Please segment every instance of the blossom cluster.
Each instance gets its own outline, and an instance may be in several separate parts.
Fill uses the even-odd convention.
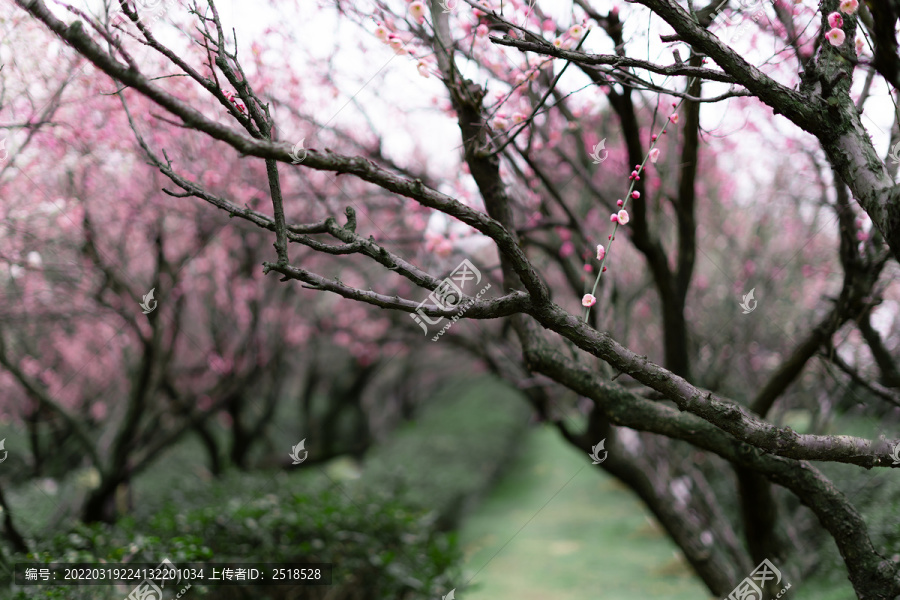
[[[855,14],[859,6],[858,0],[842,0],[839,6],[839,12],[833,12],[828,15],[827,19],[830,29],[824,36],[832,46],[839,47],[846,41],[846,35],[843,29],[844,22],[844,18],[842,14],[851,15]],[[855,49],[857,54],[861,53],[864,46],[863,38],[857,38],[855,44]]]

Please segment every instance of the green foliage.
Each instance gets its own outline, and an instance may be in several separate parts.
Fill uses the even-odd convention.
[[[267,479],[274,492],[262,493],[234,475],[209,486],[191,505],[170,502],[147,522],[138,523],[133,519],[122,520],[114,526],[99,524],[79,525],[42,544],[43,551],[34,557],[16,557],[16,561],[65,562],[137,562],[158,563],[167,556],[172,563],[232,561],[280,563],[325,562],[334,564],[332,587],[305,587],[297,598],[320,598],[328,589],[334,598],[356,598],[361,588],[367,597],[425,598],[447,589],[459,557],[454,536],[434,532],[428,516],[397,501],[359,503],[351,500],[343,490],[333,487],[309,491],[291,489],[291,477],[286,475]],[[14,599],[59,598],[70,599],[124,597],[109,587],[20,587]],[[195,585],[190,589],[191,597],[242,598],[246,590]],[[254,591],[254,598],[278,598],[290,588],[265,587]],[[218,504],[209,503],[217,498],[223,500]]]
[[[33,545],[41,549],[37,556],[15,556],[13,562],[140,562],[157,564],[167,558],[176,565],[191,562],[333,563],[333,586],[241,588],[204,586],[194,583],[189,592],[190,597],[275,599],[280,598],[348,600],[391,598],[410,600],[438,598],[460,585],[460,557],[455,534],[444,532],[485,492],[520,441],[530,412],[515,390],[493,378],[479,378],[443,389],[418,421],[407,425],[369,456],[362,478],[345,489],[318,471],[267,473],[230,472],[211,482],[204,482],[188,467],[191,457],[201,455],[192,440],[172,449],[160,473],[152,471],[135,483],[141,498],[135,514],[112,525],[79,523]],[[64,600],[125,598],[132,587],[83,586],[29,586],[16,589],[14,600],[58,598]]]

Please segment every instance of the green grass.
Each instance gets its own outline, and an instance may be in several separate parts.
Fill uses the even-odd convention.
[[[587,597],[606,600],[634,600],[639,598],[706,599],[710,597],[704,585],[692,573],[680,557],[676,547],[649,518],[650,514],[631,492],[565,443],[552,428],[540,428],[523,438],[523,451],[507,474],[481,506],[463,524],[460,538],[466,558],[465,571],[472,587],[465,589],[465,600],[511,599],[520,600],[582,600]]]
[[[473,600],[582,600],[587,598],[607,600],[708,600],[712,598],[702,581],[694,575],[674,543],[664,534],[641,501],[635,495],[572,448],[550,426],[532,430],[520,440],[524,448],[501,481],[471,516],[463,521],[460,538],[465,557],[464,576],[458,597]],[[856,597],[844,573],[829,581],[793,582],[784,600],[849,600]]]

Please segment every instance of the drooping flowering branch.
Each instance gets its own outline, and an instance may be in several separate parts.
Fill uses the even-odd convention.
[[[617,231],[620,225],[624,226],[629,222],[630,218],[627,208],[629,199],[640,199],[640,192],[634,190],[635,183],[639,180],[648,159],[655,164],[658,159],[660,153],[659,149],[655,147],[660,135],[666,134],[668,126],[672,124],[677,124],[679,119],[678,110],[685,99],[683,98],[678,102],[673,104],[673,112],[666,120],[659,134],[652,135],[650,147],[641,165],[635,165],[634,169],[629,176],[631,183],[624,200],[617,200],[618,212],[611,215],[610,220],[614,225],[613,233],[608,236],[608,247],[604,247],[601,243],[597,247],[597,259],[602,262],[590,294],[583,295],[582,304],[585,308],[583,320],[587,322],[591,308],[597,301],[595,295],[602,273],[606,271],[605,264]],[[688,90],[693,83],[692,79],[688,84]]]

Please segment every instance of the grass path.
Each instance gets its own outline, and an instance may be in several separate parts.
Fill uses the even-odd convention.
[[[625,487],[566,444],[552,427],[532,428],[522,441],[523,449],[503,479],[473,513],[461,523],[460,540],[465,556],[465,576],[457,597],[464,600],[717,600],[687,566],[673,542],[664,534],[643,504]],[[844,572],[827,581],[817,577],[790,588],[783,600],[851,600],[856,598]]]
[[[587,598],[609,600],[665,599],[678,600],[707,600],[711,597],[702,582],[691,573],[676,552],[676,547],[648,517],[650,513],[627,489],[565,443],[552,428],[533,429],[523,441],[525,446],[507,474],[476,511],[464,521],[459,537],[465,553],[466,579],[472,578],[467,588],[459,593],[460,600],[583,600]]]

